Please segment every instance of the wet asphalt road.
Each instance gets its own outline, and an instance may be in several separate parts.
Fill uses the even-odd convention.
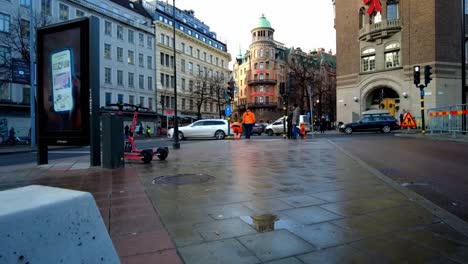
[[[445,141],[437,141],[420,139],[393,137],[366,136],[368,137],[335,137],[330,140],[375,168],[402,185],[412,190],[441,207],[468,222],[468,143]]]

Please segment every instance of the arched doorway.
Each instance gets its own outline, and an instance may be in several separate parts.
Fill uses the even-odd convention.
[[[389,87],[383,86],[385,87],[377,87],[369,92],[365,100],[365,110],[374,110],[378,109],[383,110],[389,110],[391,115],[394,116],[399,109],[400,98],[398,93],[393,89]]]

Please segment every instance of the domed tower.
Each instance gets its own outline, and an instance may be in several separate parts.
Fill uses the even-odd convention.
[[[249,47],[250,63],[250,70],[247,79],[246,93],[247,97],[248,107],[256,113],[258,120],[269,120],[278,118],[278,96],[279,84],[282,79],[277,72],[279,68],[276,61],[276,52],[278,43],[274,39],[274,30],[266,17],[262,14],[258,21],[257,26],[251,30],[252,42]]]

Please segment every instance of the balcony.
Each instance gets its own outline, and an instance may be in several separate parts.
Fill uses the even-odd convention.
[[[277,80],[275,79],[253,79],[248,81],[248,85],[266,84],[271,84],[275,85],[277,82]]]
[[[396,33],[400,32],[401,28],[400,19],[393,20],[389,20],[383,19],[380,23],[370,24],[366,24],[363,28],[359,30],[359,41],[373,41],[377,39],[386,38],[390,37]]]
[[[281,106],[276,102],[271,102],[265,103],[267,102],[261,103],[257,102],[257,103],[237,104],[237,109],[242,111],[243,110],[247,109],[247,107],[251,109],[258,108],[281,108]]]

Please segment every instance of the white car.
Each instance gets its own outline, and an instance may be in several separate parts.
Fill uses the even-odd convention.
[[[266,127],[265,129],[265,133],[270,136],[282,134],[284,130],[283,121],[283,117],[281,117],[271,124]],[[305,124],[306,128],[306,133],[311,132],[310,124],[309,123],[309,119],[307,115],[300,115],[299,118],[299,123],[303,122]],[[286,120],[286,127],[288,122]]]
[[[187,138],[209,138],[224,139],[227,134],[228,124],[227,120],[219,119],[203,119],[205,120],[200,120],[193,123],[187,126],[183,126],[178,128],[179,135],[179,140]],[[174,133],[174,129],[172,128],[168,130],[167,137],[172,138]]]

